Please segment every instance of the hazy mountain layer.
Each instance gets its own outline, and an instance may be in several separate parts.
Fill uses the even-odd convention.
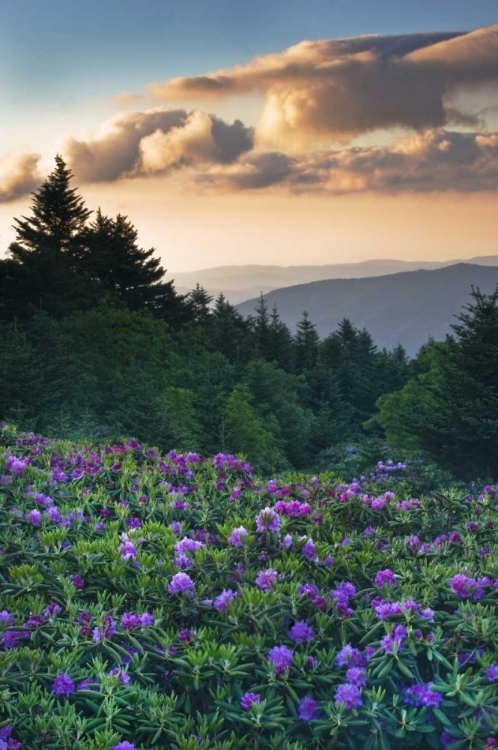
[[[175,273],[167,274],[167,279],[174,279],[176,288],[179,293],[187,293],[198,283],[205,288],[215,297],[222,291],[232,304],[237,304],[275,289],[322,280],[372,277],[422,269],[436,269],[463,262],[458,260],[444,262],[428,261],[374,260],[357,263],[331,264],[319,266],[285,266],[260,265],[226,266],[203,269],[193,272]],[[474,264],[498,266],[498,256],[472,258],[465,262]]]
[[[270,308],[276,304],[282,319],[294,330],[305,309],[317,327],[318,332],[322,338],[336,328],[341,319],[348,317],[356,327],[368,329],[378,347],[392,348],[400,342],[412,356],[428,338],[443,339],[450,330],[454,317],[469,300],[472,285],[487,293],[492,292],[498,283],[498,267],[487,267],[475,264],[462,263],[434,270],[422,270],[358,279],[334,279],[292,286],[272,291],[265,296]],[[256,297],[237,306],[243,315],[252,315],[257,301]]]

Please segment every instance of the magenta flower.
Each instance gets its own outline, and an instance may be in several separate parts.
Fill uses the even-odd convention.
[[[248,537],[248,533],[246,529],[242,526],[234,529],[228,538],[229,544],[235,547],[242,547],[245,541]]]
[[[379,588],[386,585],[389,586],[396,585],[397,581],[395,574],[389,569],[385,569],[378,572],[375,577],[374,582],[375,586]]]
[[[300,700],[298,707],[298,716],[299,720],[304,721],[310,721],[314,719],[318,718],[319,713],[318,708],[318,703],[309,696],[305,696]]]
[[[267,531],[272,533],[276,533],[280,530],[281,522],[279,517],[273,509],[266,507],[255,517],[257,531],[260,533]]]
[[[33,526],[37,527],[41,525],[42,516],[41,512],[37,509],[33,509],[28,513],[27,518],[29,523]]]
[[[407,704],[416,706],[439,707],[443,699],[443,695],[433,691],[433,683],[429,683],[426,685],[417,684],[405,689],[404,694],[404,702]]]
[[[256,694],[251,692],[247,692],[241,697],[240,704],[243,710],[246,711],[250,710],[253,704],[258,704],[259,706],[261,702],[261,698],[260,694]]]
[[[361,666],[364,660],[362,654],[358,649],[354,648],[349,644],[348,644],[339,651],[336,657],[336,664],[340,667]]]
[[[498,664],[491,664],[487,669],[485,674],[488,681],[491,682],[498,682]]]
[[[57,696],[69,697],[71,693],[75,690],[75,685],[72,679],[66,674],[64,673],[57,676],[54,681],[52,685],[52,693]]]
[[[229,602],[235,599],[235,597],[238,595],[230,589],[226,589],[215,599],[214,604],[214,608],[219,612],[223,612],[227,610]]]
[[[293,660],[293,652],[285,646],[275,646],[268,654],[268,658],[270,663],[275,669],[277,675],[281,675],[285,670],[289,668]]]
[[[270,568],[266,570],[260,571],[257,575],[255,581],[257,586],[264,591],[270,591],[277,579],[278,574],[276,570]]]
[[[171,581],[168,587],[168,592],[172,594],[183,593],[187,593],[190,595],[192,595],[194,591],[194,583],[188,574],[183,572],[179,572],[173,576]]]
[[[294,624],[291,628],[289,632],[289,638],[294,641],[298,644],[305,642],[311,642],[314,638],[314,632],[313,628],[303,621],[301,621]]]
[[[361,690],[355,685],[347,683],[339,686],[337,689],[334,698],[336,705],[342,705],[348,710],[360,707],[362,704]]]
[[[355,685],[358,687],[365,687],[367,683],[366,676],[366,672],[364,668],[358,667],[350,667],[346,673],[346,678],[349,684]]]

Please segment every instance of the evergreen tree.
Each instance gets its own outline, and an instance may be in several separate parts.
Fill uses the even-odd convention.
[[[213,298],[198,282],[195,288],[189,295],[189,300],[192,312],[192,322],[205,327],[211,314],[210,305],[213,299]]]
[[[249,325],[235,308],[226,299],[221,292],[216,300],[212,315],[209,322],[208,331],[209,340],[213,349],[223,354],[229,361],[238,365],[244,364],[249,357],[250,347],[249,336]]]
[[[273,360],[285,371],[291,372],[293,368],[293,343],[292,336],[288,327],[280,318],[276,305],[274,305],[271,313],[268,333],[269,345]]]
[[[62,317],[77,309],[88,307],[95,301],[94,290],[89,286],[82,273],[78,262],[83,250],[86,223],[91,213],[85,206],[83,200],[70,185],[72,174],[61,157],[56,156],[56,167],[37,192],[33,194],[32,216],[15,219],[16,241],[9,246],[10,278],[9,283],[3,283],[2,293],[7,296],[4,305],[8,312],[8,317],[28,317],[38,310],[43,310],[57,317]],[[5,268],[1,275],[5,276]]]
[[[445,468],[462,478],[498,479],[498,331],[498,289],[490,296],[473,289],[471,302],[458,317],[458,323],[452,326],[455,335],[445,343],[426,348],[422,354],[429,369],[408,382],[402,390],[380,400],[378,421],[390,436],[398,438],[406,435]]]
[[[310,321],[308,313],[305,311],[302,318],[297,325],[297,331],[294,340],[294,353],[295,369],[297,373],[304,373],[312,371],[316,366],[318,358],[319,337],[316,331],[316,326]]]
[[[255,315],[250,317],[248,321],[250,328],[253,341],[252,348],[252,356],[257,359],[261,358],[268,361],[274,360],[274,356],[271,347],[270,320],[270,316],[268,310],[268,305],[261,292],[261,294],[255,309]]]
[[[57,263],[63,255],[76,255],[81,248],[86,223],[91,213],[85,206],[83,200],[77,193],[77,188],[69,187],[72,174],[59,154],[55,159],[56,167],[39,189],[33,196],[32,208],[33,216],[14,220],[17,238],[10,248],[11,258],[23,263],[30,254],[41,254]]]
[[[156,316],[167,320],[172,327],[176,327],[189,318],[189,304],[175,293],[172,281],[162,282],[165,271],[161,266],[159,258],[154,257],[154,249],[143,250],[137,244],[138,234],[136,229],[126,216],[119,215],[114,219],[104,216],[99,208],[94,222],[90,226],[86,234],[87,250],[82,257],[82,264],[88,277],[100,285],[102,295],[108,294],[132,310],[149,310]]]
[[[303,468],[309,465],[310,457],[307,448],[308,441],[314,418],[312,413],[301,401],[302,385],[301,378],[279,369],[275,362],[269,362],[254,359],[249,362],[244,377],[244,381],[249,387],[255,408],[265,421],[269,419],[274,420],[278,423],[283,449],[288,460],[296,468]]]

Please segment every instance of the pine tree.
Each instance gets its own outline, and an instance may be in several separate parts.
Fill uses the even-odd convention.
[[[9,259],[11,263],[11,284],[5,288],[7,299],[5,306],[9,311],[10,317],[28,317],[38,309],[61,318],[76,309],[88,307],[94,300],[93,291],[85,280],[77,262],[83,250],[86,223],[91,212],[85,208],[84,201],[70,185],[72,174],[61,157],[57,155],[55,168],[37,192],[33,194],[32,216],[15,219],[16,241],[9,246]]]
[[[380,399],[378,421],[390,435],[398,437],[405,434],[442,466],[463,479],[498,479],[498,289],[488,296],[473,288],[471,302],[458,317],[458,322],[452,326],[455,335],[444,343],[426,347],[422,354],[428,368],[427,372],[421,372],[415,380],[409,380],[402,390]]]
[[[249,318],[249,324],[251,331],[253,342],[253,357],[260,358],[270,361],[274,359],[271,345],[270,322],[270,316],[268,310],[268,305],[262,293],[255,308],[255,315]]]
[[[319,337],[316,331],[316,326],[310,321],[308,313],[305,311],[302,318],[297,325],[297,330],[294,340],[295,367],[297,373],[303,373],[312,371],[316,366],[318,358]]]
[[[198,282],[195,288],[189,295],[189,300],[192,311],[192,322],[198,325],[205,326],[211,314],[210,305],[213,299],[213,298]]]
[[[23,262],[30,253],[41,254],[57,263],[62,255],[75,255],[81,246],[84,230],[91,211],[85,208],[84,201],[77,193],[77,188],[70,188],[71,172],[60,155],[55,158],[56,167],[39,189],[33,196],[32,210],[33,216],[14,220],[17,238],[10,248],[11,258]]]
[[[229,361],[238,365],[244,364],[247,360],[249,355],[248,324],[232,304],[228,302],[221,292],[216,300],[212,315],[209,322],[208,333],[211,345],[214,350],[222,353]]]
[[[272,354],[272,358],[284,371],[291,372],[293,368],[293,345],[292,336],[288,327],[280,318],[276,305],[274,305],[270,317],[269,332],[269,344]]]
[[[149,310],[157,317],[165,319],[173,328],[190,318],[189,304],[175,293],[172,281],[162,282],[165,271],[161,266],[159,258],[154,257],[154,249],[144,250],[138,246],[138,232],[128,218],[120,214],[114,219],[104,216],[99,208],[95,220],[90,226],[86,234],[87,249],[82,258],[82,263],[88,277],[100,285],[102,295],[108,294],[132,310]]]

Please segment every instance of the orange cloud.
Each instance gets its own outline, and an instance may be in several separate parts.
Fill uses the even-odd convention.
[[[63,150],[77,179],[83,182],[113,181],[122,178],[164,173],[181,167],[201,165],[205,162],[229,163],[235,160],[239,155],[253,146],[252,129],[246,127],[239,121],[229,124],[212,115],[197,111],[155,109],[150,111],[120,114],[104,125],[101,132],[96,138],[85,141],[73,139],[67,141]]]
[[[41,182],[41,178],[38,171],[39,155],[31,153],[21,153],[19,154],[10,154],[4,157],[0,162],[0,203],[6,203],[25,196],[37,188]]]
[[[452,191],[469,192],[498,190],[498,134],[486,134],[453,132],[442,129],[432,129],[422,134],[400,139],[388,147],[350,148],[339,150],[318,150],[291,156],[276,152],[256,155],[242,155],[235,164],[228,166],[214,165],[206,172],[197,176],[197,182],[223,189],[242,190],[274,186],[283,186],[295,192],[320,192],[332,194],[375,192],[441,192]]]
[[[498,25],[464,34],[452,33],[416,34],[400,36],[366,36],[340,40],[304,41],[280,53],[258,57],[248,64],[202,76],[177,78],[149,85],[149,93],[158,101],[210,101],[257,90],[265,95],[265,105],[256,128],[257,142],[299,149],[314,139],[346,139],[380,128],[405,127],[420,130],[463,122],[476,124],[477,118],[456,110],[451,97],[460,88],[498,82]]]
[[[129,92],[124,92],[117,95],[113,98],[113,103],[119,107],[126,107],[130,105],[135,104],[144,97],[140,94]]]

